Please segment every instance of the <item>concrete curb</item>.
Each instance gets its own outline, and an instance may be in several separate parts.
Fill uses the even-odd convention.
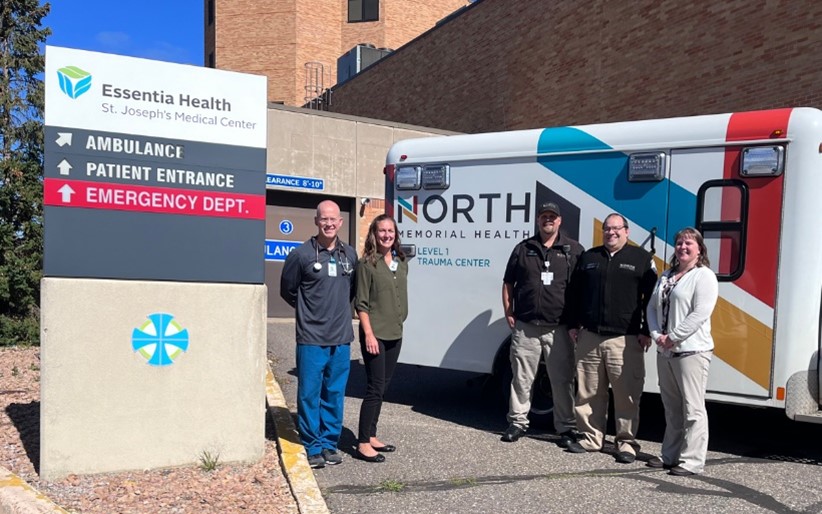
[[[8,470],[0,466],[0,514],[31,514],[54,513],[68,514],[67,511],[58,506],[41,493],[33,488],[19,477]]]
[[[268,366],[266,378],[266,396],[269,413],[275,426],[281,464],[301,514],[327,514],[329,511],[310,466],[304,448],[299,441],[299,436],[279,385],[274,378],[270,366]]]

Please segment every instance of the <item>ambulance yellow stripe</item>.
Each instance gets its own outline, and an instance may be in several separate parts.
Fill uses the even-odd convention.
[[[714,355],[765,389],[769,391],[772,365],[773,341],[773,330],[737,307],[724,298],[720,297],[712,317],[712,334],[715,345]]]

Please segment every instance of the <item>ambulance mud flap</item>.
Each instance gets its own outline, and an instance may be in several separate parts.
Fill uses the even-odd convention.
[[[786,386],[785,413],[787,417],[796,421],[818,423],[822,423],[822,412],[819,405],[819,378],[817,369],[811,369],[797,372],[788,379]]]
[[[822,423],[822,395],[820,391],[820,384],[822,384],[822,294],[820,300],[820,310],[817,329],[817,349],[811,359],[808,370],[802,370],[792,375],[788,380],[786,386],[785,411],[787,417],[796,421]]]

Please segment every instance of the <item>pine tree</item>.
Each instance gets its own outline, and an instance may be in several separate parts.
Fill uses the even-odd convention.
[[[44,91],[42,77],[45,59],[40,48],[51,31],[41,27],[42,20],[49,11],[49,4],[39,6],[39,0],[1,0],[0,5],[0,345],[35,344],[39,343],[39,284],[42,272],[43,226],[42,222],[43,124]]]

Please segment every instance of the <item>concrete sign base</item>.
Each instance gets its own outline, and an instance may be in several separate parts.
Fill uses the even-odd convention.
[[[260,460],[264,453],[266,341],[266,289],[264,285],[163,282],[87,279],[45,278],[41,284],[41,375],[40,476],[51,481],[67,475],[145,469],[198,463],[204,452],[219,456],[219,462]]]

